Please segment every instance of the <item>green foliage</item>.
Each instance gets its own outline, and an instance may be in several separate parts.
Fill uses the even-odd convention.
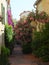
[[[5,47],[1,47],[1,55],[5,54],[3,55],[6,56],[8,57],[10,53],[10,50],[9,49]]]
[[[9,49],[5,47],[1,47],[1,51],[0,60],[0,65],[9,65],[9,61],[8,58],[10,54],[10,50]]]
[[[11,41],[13,37],[13,33],[12,26],[8,25],[5,25],[5,33],[7,34],[6,37],[7,35],[7,40],[10,42]]]
[[[10,54],[12,51],[14,46],[13,41],[14,43],[13,32],[12,26],[8,25],[5,25],[5,46],[10,49]]]
[[[45,27],[42,32],[35,32],[35,37],[32,43],[32,49],[34,54],[39,57],[44,61],[49,61],[49,23],[47,23],[46,22]]]
[[[40,16],[39,14],[36,14],[35,19],[38,20],[39,20]]]
[[[27,44],[23,44],[22,48],[24,48],[22,50],[24,54],[32,53],[31,43]]]
[[[47,16],[46,12],[42,12],[38,15],[40,15],[40,19],[47,19],[48,18],[48,14]]]

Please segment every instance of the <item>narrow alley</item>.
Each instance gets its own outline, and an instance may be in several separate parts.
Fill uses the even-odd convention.
[[[22,49],[20,45],[15,45],[15,47],[12,54],[9,58],[10,63],[12,64],[10,65],[49,65],[49,63],[43,62],[42,61],[31,54],[24,54],[22,53]]]

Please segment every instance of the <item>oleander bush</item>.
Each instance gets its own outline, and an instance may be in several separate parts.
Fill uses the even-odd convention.
[[[23,53],[30,53],[32,49],[31,48],[32,35],[32,28],[30,24],[30,23],[25,20],[24,22],[19,22],[16,24],[15,31],[15,36],[16,40],[20,41],[20,45],[21,43]]]

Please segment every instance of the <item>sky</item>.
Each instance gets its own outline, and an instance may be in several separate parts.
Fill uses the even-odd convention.
[[[19,17],[20,13],[22,13],[24,11],[30,11],[35,10],[33,6],[36,0],[11,0],[10,3],[11,7],[12,17],[17,20],[19,20],[20,16]]]

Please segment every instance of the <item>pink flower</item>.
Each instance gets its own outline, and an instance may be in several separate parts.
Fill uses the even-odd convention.
[[[17,24],[15,28],[17,29],[18,28]]]
[[[44,18],[43,20],[42,18],[41,22],[45,22]]]
[[[24,19],[24,24],[27,23],[26,19],[25,21]]]
[[[41,22],[41,19],[39,19],[39,22]]]
[[[20,33],[20,31],[18,30],[16,30],[16,33]]]
[[[20,33],[21,37],[23,34],[24,33]]]
[[[46,13],[44,11],[39,14],[42,16]]]
[[[34,20],[34,18],[32,17],[30,17],[30,20]]]
[[[19,36],[15,36],[15,37],[18,41],[21,37]]]
[[[45,23],[49,22],[48,18],[45,22],[47,22]]]
[[[22,28],[19,28],[19,30],[22,30]]]

